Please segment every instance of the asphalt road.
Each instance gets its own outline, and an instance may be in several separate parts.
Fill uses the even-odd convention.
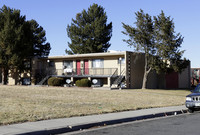
[[[200,135],[200,112],[196,112],[192,114],[185,114],[176,116],[161,118],[152,120],[148,120],[123,124],[116,125],[103,127],[94,129],[80,131],[72,133],[64,134],[67,135],[115,135]]]

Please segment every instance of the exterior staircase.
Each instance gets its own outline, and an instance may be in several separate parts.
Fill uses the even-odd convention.
[[[120,75],[114,78],[112,83],[111,88],[121,88],[122,83],[125,81],[125,72],[126,74],[125,69],[123,69],[120,74]]]
[[[52,75],[48,75],[40,81],[37,85],[44,85],[46,82],[51,76]]]

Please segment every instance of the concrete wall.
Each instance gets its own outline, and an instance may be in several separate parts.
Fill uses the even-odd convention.
[[[127,88],[131,88],[138,89],[142,88],[143,79],[144,73],[144,68],[145,58],[144,54],[131,52],[127,52],[126,55],[126,76]],[[154,71],[151,71],[148,76],[147,84],[147,88],[153,89],[157,89],[157,88],[161,89],[165,89],[166,87],[166,74],[164,73],[158,74]],[[178,79],[180,81],[176,82],[178,83],[178,88],[190,88],[190,64],[183,72],[179,74]],[[171,79],[173,79],[172,77]]]
[[[142,87],[143,78],[144,70],[144,54],[139,53],[127,52],[126,59],[126,71],[129,71],[126,73],[126,77],[127,87],[129,88],[133,88],[137,89]]]
[[[63,62],[64,61],[58,60],[53,61],[55,62],[55,69],[63,69]]]
[[[147,88],[151,89],[155,89],[158,88],[158,76],[156,72],[157,71],[151,71],[148,76],[147,83]]]
[[[52,69],[50,70],[55,70],[55,73],[58,75],[62,75],[64,73],[63,66],[63,61],[61,60],[54,60],[54,62],[55,66],[50,68]]]
[[[118,76],[120,73],[120,63],[118,61],[120,57],[121,56],[116,56],[118,57],[105,57],[104,60],[104,68],[117,68],[118,70]],[[124,69],[125,70],[126,65],[124,64],[126,63],[121,63],[121,73]],[[125,58],[125,56],[124,56],[120,58]]]
[[[165,89],[166,87],[166,83],[165,74],[163,73],[159,74],[157,74],[157,88],[160,89]]]
[[[141,53],[128,52],[126,56],[126,71],[127,69],[126,78],[128,88],[131,88],[138,89],[142,88],[144,73],[145,55]],[[147,88],[155,89],[158,88],[158,76],[155,71],[151,71],[148,76],[147,83]]]
[[[190,65],[184,70],[182,71],[184,72],[179,73],[179,88],[190,88],[191,84],[190,83],[191,74],[190,73]]]

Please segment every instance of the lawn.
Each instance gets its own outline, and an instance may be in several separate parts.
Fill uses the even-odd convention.
[[[54,87],[45,87],[23,86],[4,86],[0,85],[0,125],[24,122],[29,121],[33,121],[49,119],[88,115],[91,114],[100,114],[104,113],[138,109],[155,107],[170,106],[183,105],[185,101],[185,96],[191,93],[187,90],[94,90],[90,88],[76,88]]]

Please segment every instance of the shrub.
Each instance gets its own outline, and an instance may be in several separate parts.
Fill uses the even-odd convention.
[[[91,81],[87,79],[80,79],[82,80],[77,80],[75,84],[77,85],[75,86],[82,87],[91,87]]]
[[[64,83],[64,79],[62,78],[52,77],[48,79],[48,85],[51,86],[62,86]]]
[[[78,80],[75,82],[76,86],[81,87],[80,80]]]

